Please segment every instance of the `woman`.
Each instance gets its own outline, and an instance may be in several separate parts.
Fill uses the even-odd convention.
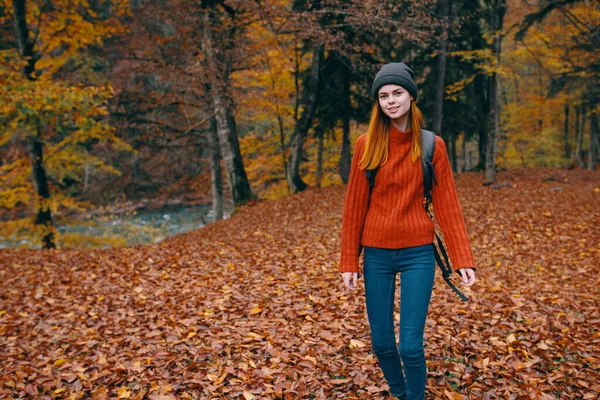
[[[424,328],[434,281],[435,269],[433,243],[435,226],[423,207],[423,176],[421,162],[420,133],[423,117],[415,102],[418,96],[417,87],[413,80],[413,71],[403,63],[391,63],[383,66],[374,79],[371,92],[375,100],[368,131],[359,137],[356,144],[344,207],[340,270],[347,289],[356,289],[359,269],[359,248],[364,245],[364,276],[366,304],[373,349],[393,396],[400,399],[424,399],[426,379],[426,364],[423,342]],[[433,205],[436,217],[442,229],[454,271],[459,271],[464,286],[471,286],[475,281],[475,266],[462,214],[444,141],[436,136],[435,153],[433,159],[434,171],[437,182],[432,189]],[[396,273],[400,273],[400,334],[398,349],[395,340],[393,319]],[[372,169],[380,166],[370,199],[365,169]]]

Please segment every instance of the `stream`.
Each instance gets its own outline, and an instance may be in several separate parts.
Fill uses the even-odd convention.
[[[211,204],[200,204],[196,205],[166,205],[159,208],[147,209],[138,209],[137,211],[119,215],[109,215],[98,217],[82,223],[75,222],[56,226],[61,234],[74,234],[81,235],[77,242],[79,247],[98,247],[105,248],[124,245],[129,246],[144,244],[157,243],[168,237],[202,228],[214,220]],[[0,236],[0,248],[9,248],[21,246],[32,248],[40,248],[40,245],[28,244],[28,240],[15,241]],[[228,218],[233,210],[233,204],[224,203],[224,219]],[[105,243],[98,245],[96,239],[107,239]],[[87,241],[84,236],[91,239]]]

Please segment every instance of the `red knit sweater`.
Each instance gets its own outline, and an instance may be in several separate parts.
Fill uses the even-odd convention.
[[[412,134],[410,130],[403,132],[391,125],[390,129],[389,152],[387,162],[379,168],[372,193],[370,203],[368,207],[369,189],[365,171],[358,168],[364,150],[366,134],[361,135],[357,140],[345,200],[342,227],[341,261],[339,267],[339,272],[359,272],[359,243],[364,246],[395,249],[422,245],[434,242],[434,224],[425,211],[423,204],[423,176],[422,167],[419,162],[412,163],[409,152]],[[453,270],[470,267],[476,269],[462,212],[457,195],[451,168],[445,144],[441,137],[436,136],[435,153],[433,158],[434,172],[438,183],[433,185],[432,194],[435,217],[441,228],[450,258]]]

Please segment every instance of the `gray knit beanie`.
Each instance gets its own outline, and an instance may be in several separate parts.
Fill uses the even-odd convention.
[[[384,65],[376,75],[372,86],[371,93],[374,98],[377,98],[378,90],[383,86],[387,84],[396,84],[406,89],[413,97],[416,102],[418,95],[418,89],[413,80],[413,71],[405,64],[401,62],[396,63],[389,63]]]

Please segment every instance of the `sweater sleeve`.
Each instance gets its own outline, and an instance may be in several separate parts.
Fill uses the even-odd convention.
[[[448,248],[448,252],[452,263],[452,269],[455,271],[462,268],[471,268],[476,269],[462,211],[460,205],[450,164],[445,143],[441,137],[436,136],[436,145],[433,163],[437,185],[434,183],[432,190],[432,201],[436,218],[442,230],[443,236]]]
[[[369,193],[368,182],[364,170],[359,169],[359,164],[364,150],[366,135],[365,133],[358,138],[355,148],[344,205],[344,209],[342,223],[341,256],[339,268],[339,272],[359,272],[359,249],[364,221],[367,210]]]

